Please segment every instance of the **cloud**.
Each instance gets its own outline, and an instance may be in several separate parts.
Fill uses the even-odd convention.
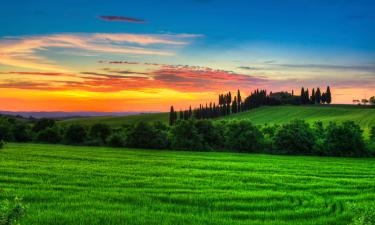
[[[127,34],[123,33],[117,34],[96,33],[94,34],[62,34],[34,36],[12,37],[7,37],[0,40],[0,64],[31,69],[48,71],[69,72],[69,70],[58,65],[44,56],[41,56],[41,52],[45,53],[58,50],[55,49],[66,49],[70,50],[74,49],[82,51],[86,53],[104,53],[119,54],[142,55],[170,56],[175,54],[171,50],[171,46],[178,45],[180,46],[189,44],[192,38],[197,36],[175,35],[143,35]],[[154,48],[150,45],[156,45],[157,44],[163,47]]]
[[[99,16],[98,18],[105,21],[117,21],[122,22],[139,23],[146,23],[146,21],[145,20],[133,18],[120,16]]]
[[[195,92],[220,91],[233,90],[239,88],[246,88],[258,86],[268,82],[266,78],[262,77],[245,75],[223,70],[218,70],[207,67],[192,66],[186,65],[164,65],[156,69],[144,72],[109,68],[101,68],[105,72],[91,71],[81,72],[78,74],[70,74],[79,79],[71,80],[45,80],[38,82],[23,81],[21,76],[16,78],[19,80],[6,80],[0,83],[0,88],[36,89],[37,90],[80,90],[94,92],[113,92],[129,90],[141,91],[147,89],[168,89],[178,91]],[[38,76],[42,75],[49,76],[62,76],[66,75],[62,73],[36,72],[13,72],[10,74],[27,75],[33,75]]]

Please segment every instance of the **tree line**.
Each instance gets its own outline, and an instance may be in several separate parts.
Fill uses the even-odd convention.
[[[350,121],[338,124],[334,123],[325,124],[318,122],[311,125],[302,120],[295,120],[283,125],[267,125],[257,126],[246,120],[186,120],[178,120],[172,127],[162,122],[150,123],[142,122],[130,125],[124,125],[119,128],[113,128],[108,125],[99,123],[85,126],[78,124],[63,126],[50,119],[40,119],[31,123],[8,117],[0,117],[0,139],[9,142],[25,142],[59,144],[94,146],[104,146],[155,149],[164,149],[198,151],[231,151],[235,152],[301,155],[344,156],[356,157],[375,156],[375,126],[371,128],[369,137],[365,138],[359,125]]]
[[[206,103],[205,105],[201,104],[193,110],[190,105],[189,109],[177,111],[173,106],[170,107],[169,120],[169,125],[174,125],[177,120],[202,119],[206,119],[215,118],[250,110],[265,105],[284,105],[288,104],[295,105],[320,104],[330,104],[332,101],[331,87],[327,86],[326,91],[322,92],[319,87],[317,89],[313,88],[310,95],[309,89],[302,88],[299,96],[294,95],[294,91],[291,93],[285,92],[267,93],[267,90],[256,90],[250,93],[250,95],[243,99],[239,89],[235,95],[230,92],[218,95],[218,103],[214,102]]]

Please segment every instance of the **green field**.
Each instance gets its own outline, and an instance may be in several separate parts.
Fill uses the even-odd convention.
[[[29,207],[22,224],[148,224],[176,225],[181,224],[278,224],[312,224],[349,224],[354,215],[350,207],[353,202],[361,206],[375,204],[375,159],[323,158],[317,157],[280,156],[228,153],[133,150],[89,147],[73,147],[56,145],[8,144],[0,153],[0,199],[22,196]]]
[[[249,119],[255,124],[261,125],[266,124],[280,124],[288,122],[294,119],[303,119],[311,123],[315,121],[321,121],[326,122],[333,121],[340,122],[348,120],[352,120],[358,123],[366,132],[371,126],[375,126],[375,108],[365,108],[356,106],[340,105],[331,105],[329,106],[265,106],[249,111],[231,115],[226,117],[218,118],[226,120],[235,119]],[[123,124],[130,124],[142,121],[149,122],[160,121],[166,123],[168,122],[168,113],[159,113],[155,114],[147,114],[118,117],[96,117],[72,119],[61,121],[59,123],[67,125],[67,124],[78,123],[87,125],[99,122],[100,123],[105,123],[115,127],[119,127]]]
[[[76,123],[84,125],[91,125],[95,123],[102,123],[107,124],[113,127],[120,127],[121,125],[128,124],[132,124],[143,121],[144,122],[153,122],[160,121],[166,123],[168,122],[169,114],[167,113],[150,113],[146,114],[133,115],[125,116],[109,116],[95,117],[77,118],[64,120],[57,122],[63,125],[65,125],[76,124]]]

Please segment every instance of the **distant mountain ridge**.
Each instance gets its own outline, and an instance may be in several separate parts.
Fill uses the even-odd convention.
[[[32,117],[35,118],[68,118],[83,117],[87,117],[108,116],[122,116],[135,115],[147,113],[157,113],[152,111],[148,112],[102,112],[80,111],[75,112],[53,111],[47,111],[49,112],[43,111],[0,111],[0,114],[4,115],[19,116],[26,118]]]

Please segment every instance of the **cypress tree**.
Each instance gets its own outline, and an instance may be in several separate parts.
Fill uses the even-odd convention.
[[[170,109],[169,119],[169,123],[171,126],[174,125],[176,119],[175,115],[176,116],[174,109],[174,108],[172,105]]]
[[[326,102],[326,93],[323,92],[321,96],[321,101],[324,105]]]
[[[309,90],[307,87],[305,94],[304,104],[308,104],[309,102]]]
[[[315,90],[313,87],[310,99],[311,104],[315,104]]]
[[[331,87],[327,86],[326,95],[326,103],[329,104],[331,103],[332,99],[330,88]]]
[[[322,103],[321,102],[321,92],[319,87],[318,86],[316,93],[315,101],[316,100],[315,102],[318,104]]]
[[[234,99],[232,103],[232,113],[237,113],[238,108],[237,105],[237,99],[235,96]]]
[[[241,103],[242,101],[240,91],[238,88],[237,97],[237,112],[240,112],[241,110]]]
[[[184,119],[183,111],[181,109],[179,113],[180,114],[179,119],[182,120]]]
[[[301,89],[300,100],[301,104],[305,103],[304,102],[305,96],[305,91],[303,86]]]

